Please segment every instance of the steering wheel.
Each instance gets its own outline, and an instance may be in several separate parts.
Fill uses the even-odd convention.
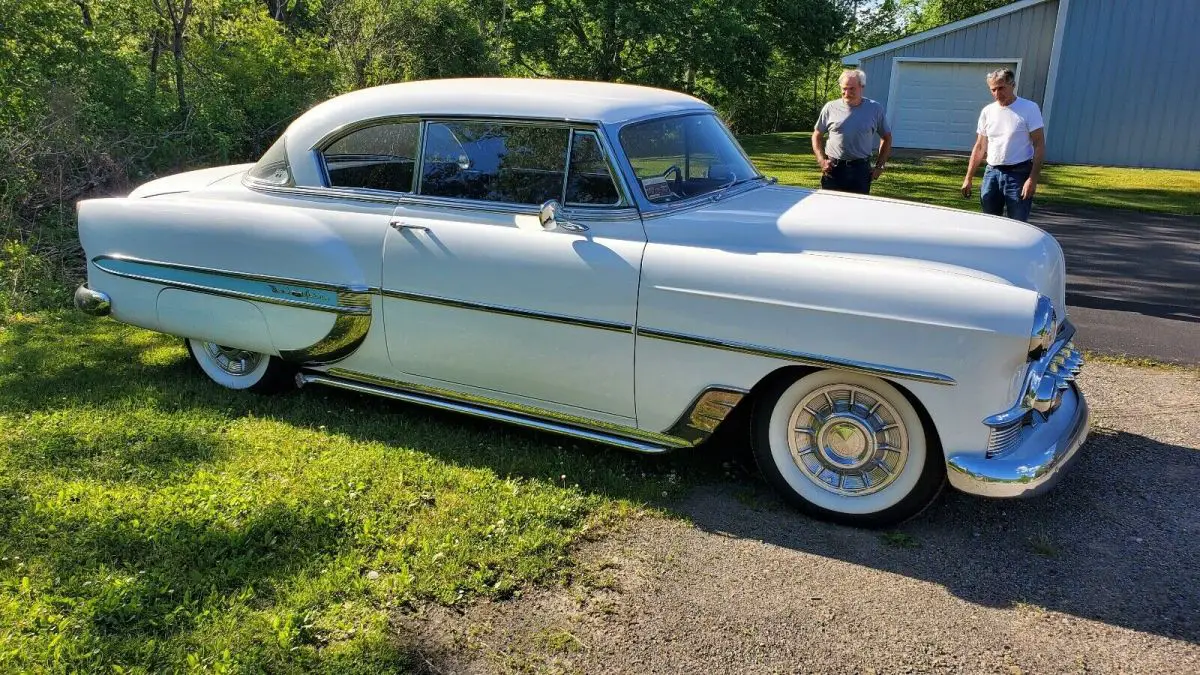
[[[672,192],[679,196],[683,196],[683,186],[684,178],[681,169],[676,165],[671,165],[660,175],[665,178],[672,173],[676,174],[671,188]]]

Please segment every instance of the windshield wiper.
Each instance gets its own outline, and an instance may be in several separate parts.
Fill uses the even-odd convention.
[[[764,176],[759,175],[754,177],[739,179],[736,178],[727,183],[716,190],[711,198],[713,202],[720,201],[730,189],[738,185],[764,178]]]

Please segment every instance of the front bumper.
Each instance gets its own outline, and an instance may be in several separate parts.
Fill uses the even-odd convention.
[[[1073,381],[1063,393],[1060,405],[1040,423],[1028,429],[1020,443],[1002,456],[990,458],[979,454],[954,454],[947,459],[949,480],[952,486],[964,492],[986,497],[1006,498],[1029,497],[1046,492],[1058,481],[1075,458],[1078,450],[1087,438],[1089,430],[1089,411],[1086,400]]]
[[[107,294],[89,289],[85,283],[77,288],[74,294],[74,303],[77,309],[92,316],[100,317],[109,315],[111,311],[111,299]]]

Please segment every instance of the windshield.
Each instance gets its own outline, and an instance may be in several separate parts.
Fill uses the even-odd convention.
[[[650,120],[625,126],[619,133],[620,142],[647,199],[654,203],[667,203],[710,193],[739,182],[761,177],[724,125],[710,112]]]

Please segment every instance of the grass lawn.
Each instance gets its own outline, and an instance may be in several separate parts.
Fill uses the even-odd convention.
[[[1045,165],[1035,199],[1035,210],[1038,203],[1104,207],[1200,216],[1200,171],[1190,171],[1063,165]],[[927,157],[894,157],[889,160],[889,168],[872,187],[872,194],[972,210],[979,210],[978,191],[983,170],[978,170],[973,198],[966,199],[958,192],[968,163],[966,157],[934,156]],[[810,133],[794,132],[740,137],[740,141],[759,169],[767,175],[778,177],[781,183],[810,187],[819,186],[819,172],[811,148]]]
[[[480,596],[505,597],[527,582],[570,572],[569,544],[682,489],[675,467],[695,459],[646,457],[315,386],[275,398],[223,390],[193,370],[178,339],[70,312],[0,318],[0,672],[145,672],[149,670],[388,672],[411,670],[419,663],[388,629],[391,614],[427,601],[452,604]]]

